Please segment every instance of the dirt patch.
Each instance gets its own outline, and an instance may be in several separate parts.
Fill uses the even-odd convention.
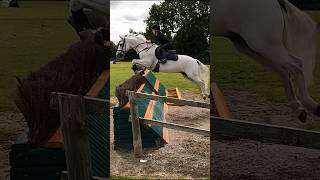
[[[1,180],[6,178],[9,174],[9,168],[10,170],[9,163],[9,153],[11,145],[17,137],[18,135],[22,133],[22,132],[26,126],[25,122],[24,122],[22,114],[18,113],[2,112],[0,112],[0,178]]]
[[[111,176],[118,176],[147,177],[151,178],[164,179],[176,179],[180,178],[188,179],[207,178],[209,177],[210,151],[209,137],[202,136],[191,133],[173,130],[169,130],[170,136],[170,143],[159,149],[144,149],[144,154],[143,158],[138,159],[134,157],[132,151],[114,150],[113,147],[113,128],[111,128]],[[170,106],[166,121],[202,128],[209,129],[210,125],[209,116],[209,110],[207,109],[187,107]],[[201,97],[190,92],[186,91],[182,91],[182,98],[187,99],[200,100]],[[139,159],[148,160],[144,163],[141,163]],[[113,122],[112,115],[111,116],[111,122]]]
[[[215,141],[211,142],[212,151],[211,158],[211,175],[212,179],[268,179],[319,179],[320,175],[320,150],[315,150],[288,146],[263,143],[248,140],[228,141]],[[275,103],[268,102],[268,101],[250,93],[236,90],[230,90],[224,89],[223,92],[225,96],[227,103],[234,118],[244,120],[295,127],[306,128],[308,124],[320,119],[309,115],[307,124],[300,123],[292,114],[287,104]]]

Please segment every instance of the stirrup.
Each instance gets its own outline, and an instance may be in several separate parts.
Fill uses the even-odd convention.
[[[166,63],[167,59],[161,59],[160,58],[159,63],[164,64]]]

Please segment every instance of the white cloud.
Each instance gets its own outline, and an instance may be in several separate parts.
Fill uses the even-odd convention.
[[[111,40],[116,43],[119,41],[119,35],[123,35],[128,33],[130,28],[136,31],[145,31],[146,27],[145,23],[143,21],[148,17],[149,9],[153,4],[160,4],[160,1],[111,1],[110,4],[110,26]]]

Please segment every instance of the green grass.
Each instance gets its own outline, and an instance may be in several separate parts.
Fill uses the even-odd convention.
[[[249,91],[267,99],[273,102],[287,102],[287,98],[285,94],[283,86],[279,79],[277,75],[270,70],[257,63],[253,60],[244,55],[239,53],[234,47],[230,41],[224,38],[219,37],[215,37],[211,43],[213,51],[211,53],[211,60],[214,68],[213,79],[217,80],[220,85],[226,88]],[[320,102],[320,37],[319,34],[317,40],[318,44],[316,65],[314,71],[314,77],[313,82],[309,89],[310,94],[316,101]],[[320,22],[320,11],[311,11],[313,12],[307,12],[318,22]],[[320,122],[315,122],[309,125],[309,129],[320,130]]]
[[[214,72],[213,79],[217,80],[219,84],[227,88],[237,89],[242,90],[247,90],[256,93],[261,96],[266,97],[270,100],[276,102],[284,102],[286,99],[282,85],[277,76],[269,70],[257,63],[253,60],[242,54],[241,54],[235,49],[230,41],[224,38],[214,38],[213,47],[213,61]]]
[[[77,37],[70,25],[67,23],[68,9],[68,2],[24,2],[19,2],[21,8],[0,8],[0,52],[1,56],[0,61],[0,111],[15,111],[16,109],[13,100],[16,85],[15,76],[25,76],[30,72],[35,70],[46,63],[51,59],[65,50],[69,45],[77,40]]]
[[[166,88],[173,88],[177,87],[181,89],[188,90],[196,93],[200,92],[195,84],[194,84],[190,81],[186,79],[179,73],[155,73],[156,77],[160,80],[160,82],[164,84]],[[119,62],[116,64],[111,64],[110,69],[111,69],[110,73],[110,87],[111,91],[109,95],[114,96],[116,86],[122,83],[128,79],[133,75],[133,71],[131,69],[131,63],[129,62]]]

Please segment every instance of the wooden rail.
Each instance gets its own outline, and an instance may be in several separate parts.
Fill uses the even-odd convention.
[[[133,139],[134,153],[136,157],[141,157],[142,155],[142,143],[141,136],[140,123],[144,123],[153,124],[164,127],[188,132],[191,132],[203,135],[210,135],[210,131],[191,127],[173,123],[163,122],[151,119],[147,119],[139,117],[139,112],[138,107],[136,103],[136,99],[141,98],[158,101],[169,102],[173,103],[177,105],[185,105],[210,109],[210,104],[196,101],[184,100],[182,99],[172,98],[164,96],[152,95],[143,93],[139,93],[134,91],[127,91],[127,95],[129,99],[131,116],[132,126]]]
[[[197,107],[201,108],[205,108],[210,109],[210,103],[206,103],[197,101],[194,101],[182,99],[174,98],[163,96],[154,95],[143,93],[135,93],[135,98],[140,98],[152,100],[158,101],[160,100],[164,102],[168,102],[173,103],[177,105],[183,105]]]
[[[139,118],[142,123],[156,125],[172,129],[188,132],[194,133],[206,136],[210,136],[210,130],[208,130],[197,128],[192,127],[178,124],[166,122],[159,121],[151,119],[147,119],[140,117]]]
[[[211,123],[211,127],[212,133],[211,138],[214,139],[228,138],[237,139],[241,138],[246,139],[256,140],[262,142],[268,142],[278,144],[288,145],[316,149],[320,149],[320,132],[307,130],[296,128],[291,128],[282,126],[265,124],[261,123],[251,122],[240,120],[229,119],[216,117],[212,116],[210,119]]]
[[[93,112],[102,113],[106,111],[106,108],[108,108],[107,103],[108,105],[110,101],[105,99],[96,98],[87,96],[82,96],[82,99],[83,97],[86,112],[89,113]],[[51,93],[50,108],[52,109],[59,110],[59,106],[58,97],[61,96],[77,96],[72,94],[62,93],[53,92]]]

